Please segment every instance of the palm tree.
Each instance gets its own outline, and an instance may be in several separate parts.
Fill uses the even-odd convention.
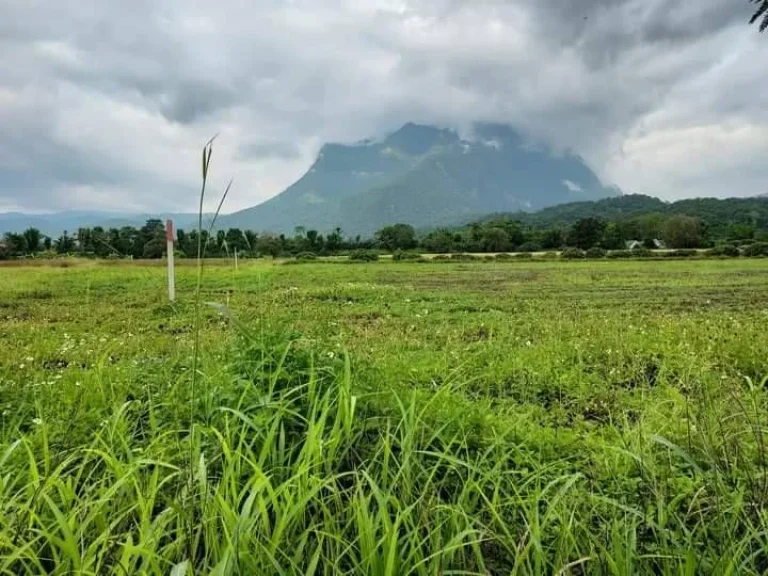
[[[768,29],[768,0],[750,0],[750,2],[756,4],[760,4],[757,10],[750,20],[750,25],[761,19],[759,27],[760,33]]]

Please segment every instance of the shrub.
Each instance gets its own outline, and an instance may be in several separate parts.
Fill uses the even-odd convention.
[[[533,258],[533,254],[529,252],[524,252],[515,255],[515,259],[531,259]]]
[[[653,256],[653,252],[649,249],[642,247],[633,249],[630,253],[631,257],[636,258],[645,258]]]
[[[518,247],[518,252],[536,252],[541,251],[542,247],[537,243],[528,241],[524,243]]]
[[[408,252],[401,250],[396,250],[392,257],[393,261],[410,261],[421,260],[424,258],[418,253]]]
[[[586,252],[578,248],[565,248],[560,255],[564,259],[584,259],[586,256]]]
[[[768,256],[768,243],[764,242],[758,242],[743,247],[742,250],[743,255],[747,257],[755,257]]]
[[[512,259],[513,258],[511,254],[505,253],[500,253],[495,255],[495,259],[498,260],[502,260],[507,261]]]
[[[543,255],[542,256],[543,259],[556,259],[558,258],[558,254],[555,252],[550,252],[552,251],[548,252]]]
[[[611,251],[607,254],[607,258],[616,259],[623,259],[632,257],[632,252],[627,250],[615,250]]]
[[[738,257],[740,253],[738,248],[734,245],[728,244],[730,245],[717,246],[708,250],[704,253],[706,257]]]
[[[479,259],[477,256],[470,254],[463,253],[459,253],[457,254],[453,254],[450,258],[452,259],[450,260],[465,261],[475,261]]]
[[[350,253],[348,258],[352,261],[356,261],[369,262],[376,261],[380,258],[377,253],[366,250],[357,250]]]
[[[593,259],[601,259],[606,257],[607,252],[603,248],[597,247],[593,247],[588,249],[585,254],[586,258]]]
[[[698,252],[693,249],[676,249],[678,250],[673,250],[663,253],[663,257],[674,258],[688,258],[697,256]]]
[[[294,259],[302,261],[307,261],[316,260],[317,258],[316,254],[306,251],[305,252],[301,252],[296,255]]]

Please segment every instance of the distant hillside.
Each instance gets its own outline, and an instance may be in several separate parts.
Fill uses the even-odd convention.
[[[715,236],[724,236],[730,226],[734,224],[751,225],[758,229],[768,230],[768,197],[734,198],[721,199],[711,198],[687,199],[669,203],[653,197],[642,195],[625,195],[591,202],[576,202],[549,207],[534,213],[519,212],[491,214],[477,220],[481,222],[500,220],[514,220],[535,228],[549,228],[560,225],[570,225],[581,219],[595,217],[613,221],[620,221],[634,218],[658,215],[665,217],[678,214],[698,217],[704,221]]]
[[[0,235],[8,232],[19,233],[31,227],[37,228],[44,234],[54,238],[58,237],[65,230],[71,234],[76,232],[79,228],[89,228],[100,226],[106,229],[111,228],[120,228],[124,226],[131,226],[139,228],[149,219],[154,218],[163,220],[170,219],[175,221],[178,226],[189,227],[190,223],[197,221],[197,215],[188,213],[167,213],[149,214],[90,211],[66,211],[50,214],[28,214],[16,212],[0,213]]]
[[[477,125],[473,141],[461,140],[455,132],[428,126],[408,124],[379,142],[368,141],[355,145],[329,144],[323,146],[316,161],[303,177],[279,195],[257,206],[221,217],[218,226],[291,233],[298,226],[326,232],[338,226],[348,234],[370,235],[380,227],[395,222],[405,222],[417,227],[438,226],[490,212],[532,210],[575,200],[592,200],[621,194],[616,188],[605,187],[579,157],[571,155],[555,155],[548,151],[528,148],[516,133],[507,127],[495,125]]]

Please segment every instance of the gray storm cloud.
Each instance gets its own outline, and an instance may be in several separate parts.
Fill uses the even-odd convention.
[[[665,197],[747,195],[766,192],[768,133],[765,98],[768,80],[758,63],[765,61],[768,39],[746,25],[754,6],[731,0],[590,0],[370,1],[270,1],[220,0],[214,7],[198,0],[158,2],[11,0],[0,5],[0,50],[0,70],[0,209],[112,208],[146,210],[194,210],[200,145],[219,132],[213,170],[221,181],[236,177],[229,209],[253,205],[275,194],[303,173],[324,141],[354,141],[393,130],[406,121],[441,124],[465,131],[475,121],[508,122],[532,141],[579,152],[604,179],[626,190]]]

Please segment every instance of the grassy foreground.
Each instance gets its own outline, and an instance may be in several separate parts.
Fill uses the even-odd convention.
[[[764,574],[768,569],[766,415],[768,372],[768,268],[763,260],[696,262],[491,262],[435,264],[398,263],[215,266],[205,269],[203,300],[223,304],[203,308],[199,378],[192,385],[195,270],[179,268],[177,304],[167,305],[162,267],[78,262],[71,268],[0,268],[0,571],[4,574],[736,574]]]

